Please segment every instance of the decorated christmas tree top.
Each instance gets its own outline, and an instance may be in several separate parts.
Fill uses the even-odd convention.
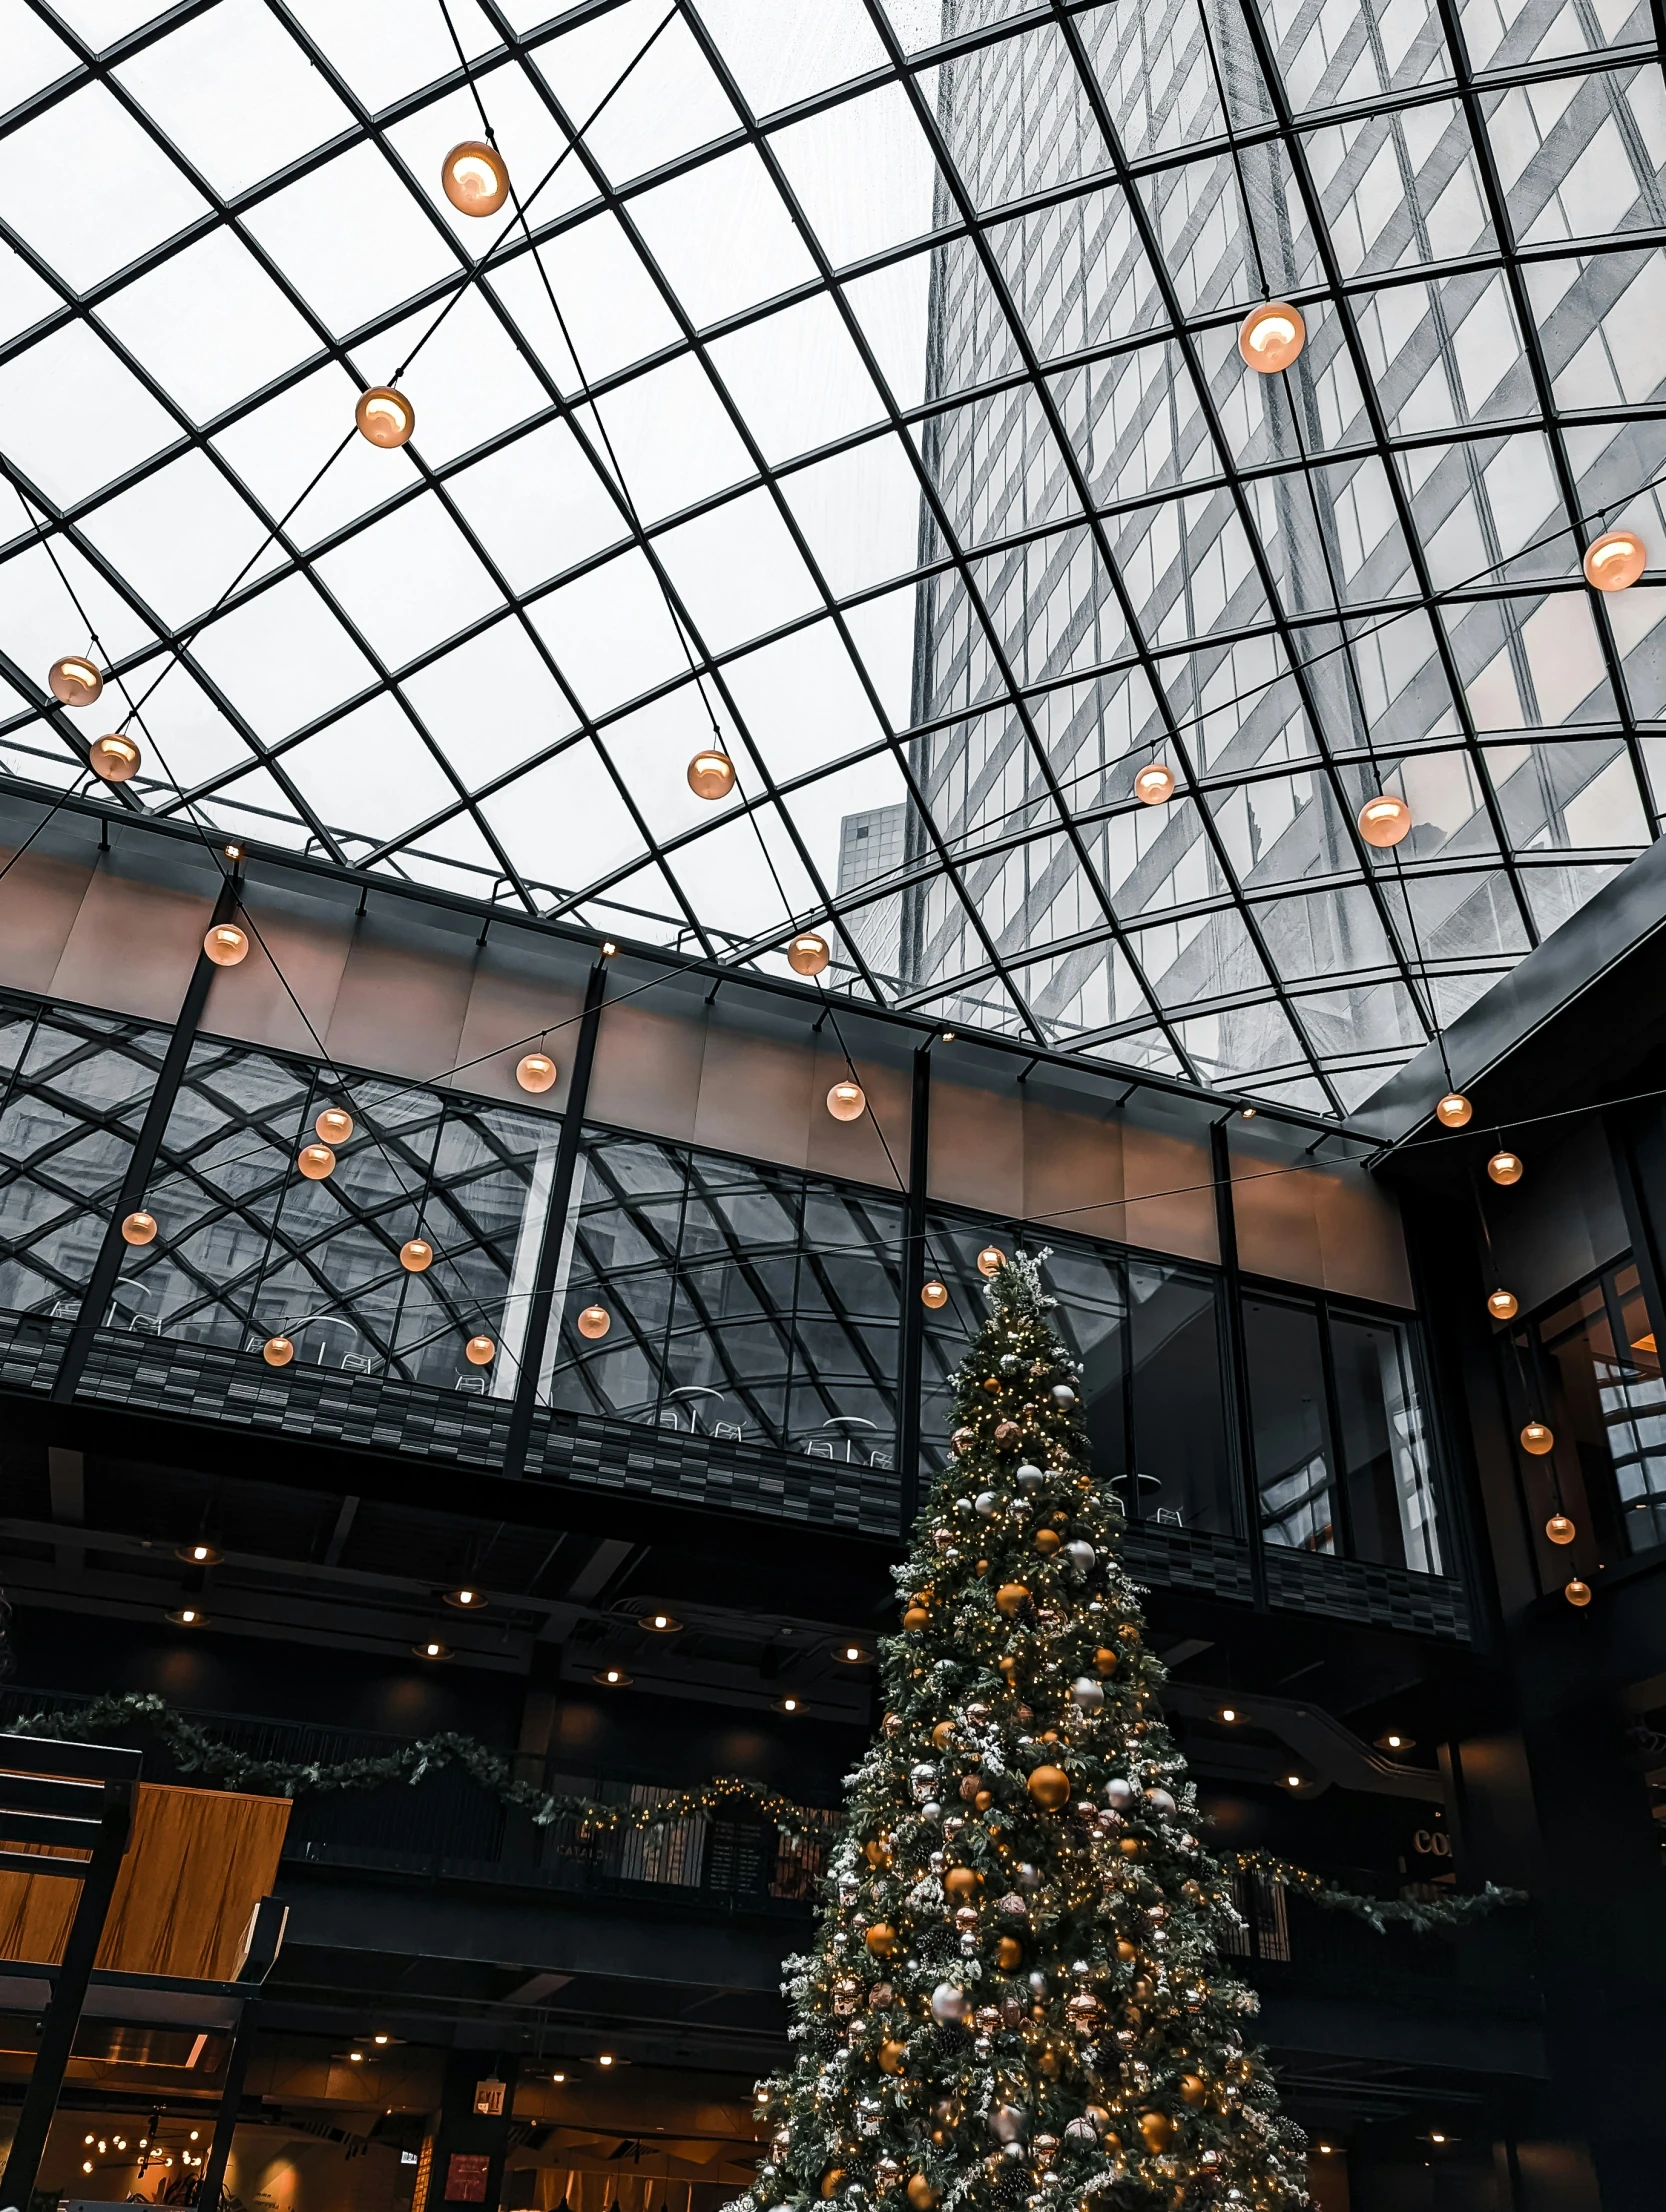
[[[990,2205],[1043,2208],[1241,2206],[1276,2212],[1305,2203],[1302,2137],[1278,2112],[1270,2077],[1241,2031],[1257,2000],[1218,1965],[1234,1914],[1227,1882],[1198,1842],[1194,1793],[1156,1705],[1161,1667],[1143,1645],[1139,1607],[1114,1554],[1122,1510],[1090,1477],[1073,1361],[1048,1321],[1035,1263],[1020,1256],[991,1282],[992,1312],[955,1380],[954,1456],[923,1510],[900,1582],[903,1630],[880,1651],[887,1707],[882,1734],[849,1781],[849,1820],[834,1851],[815,1949],[788,1963],[794,2063],[758,2091],[769,2140],[756,2185],[740,2203],[762,2212],[828,2202],[875,2212]]]

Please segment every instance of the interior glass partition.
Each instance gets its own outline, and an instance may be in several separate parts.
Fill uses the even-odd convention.
[[[1544,1388],[1545,1415],[1557,1438],[1557,1464],[1570,1457],[1579,1472],[1597,1524],[1618,1548],[1634,1555],[1666,1544],[1666,1392],[1657,1338],[1648,1316],[1637,1266],[1627,1257],[1606,1268],[1515,1331],[1516,1376],[1536,1370]]]

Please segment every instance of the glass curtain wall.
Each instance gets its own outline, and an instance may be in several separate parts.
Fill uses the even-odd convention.
[[[1557,1464],[1573,1458],[1598,1525],[1615,1545],[1633,1555],[1666,1543],[1666,1393],[1656,1335],[1648,1317],[1637,1266],[1628,1258],[1613,1264],[1513,1333],[1516,1361],[1512,1381],[1536,1372],[1544,1389],[1545,1416],[1556,1435]]]

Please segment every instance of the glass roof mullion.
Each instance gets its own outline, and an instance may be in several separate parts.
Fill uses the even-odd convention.
[[[1496,158],[1470,63],[1463,25],[1448,0],[1434,0],[1459,81],[1459,92],[1494,233],[1500,244],[1505,277],[1542,418],[1542,426],[1568,522],[1576,570],[1583,558],[1581,495],[1567,451],[1538,324],[1515,253],[1508,201],[1499,177]],[[1654,801],[1624,671],[1606,606],[1589,607],[1626,749],[1653,839],[1661,833],[1662,819]],[[1657,38],[1654,60],[1666,67],[1666,35],[1662,29],[1662,0],[1653,0]],[[1601,601],[1603,594],[1587,591],[1587,599]]]

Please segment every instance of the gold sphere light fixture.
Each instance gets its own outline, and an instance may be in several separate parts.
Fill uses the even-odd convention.
[[[1473,1106],[1466,1096],[1456,1091],[1448,1091],[1437,1103],[1435,1110],[1436,1117],[1442,1126],[1449,1129],[1462,1128],[1470,1122],[1473,1114]]]
[[[1141,802],[1149,806],[1163,805],[1171,798],[1176,787],[1176,779],[1172,770],[1165,762],[1154,762],[1142,767],[1134,777],[1134,794]]]
[[[103,675],[95,663],[84,655],[67,655],[54,662],[48,672],[48,685],[54,697],[63,705],[74,708],[85,707],[96,702],[103,690]]]
[[[1521,1446],[1531,1456],[1540,1457],[1548,1455],[1554,1448],[1555,1438],[1550,1428],[1542,1422],[1535,1419],[1525,1424],[1518,1435]]]
[[[431,1265],[435,1256],[433,1246],[421,1237],[414,1237],[402,1244],[399,1254],[400,1265],[412,1274],[425,1272]]]
[[[735,768],[732,760],[721,748],[703,748],[692,758],[687,771],[687,784],[697,797],[707,801],[721,800],[729,794],[735,784]]]
[[[1519,1302],[1515,1294],[1507,1289],[1500,1287],[1488,1295],[1487,1309],[1490,1316],[1497,1321],[1507,1321],[1515,1317],[1519,1309]]]
[[[355,409],[355,422],[362,436],[375,447],[388,450],[404,446],[415,432],[415,409],[407,397],[390,387],[371,387],[360,396]]]
[[[1625,590],[1637,582],[1647,566],[1646,550],[1640,538],[1630,530],[1619,529],[1602,533],[1586,550],[1582,565],[1586,581],[1596,590],[1607,593]]]
[[[581,1311],[577,1320],[577,1327],[581,1336],[591,1341],[598,1341],[607,1335],[611,1327],[611,1317],[607,1310],[598,1304],[591,1304]]]
[[[1567,1546],[1575,1540],[1577,1532],[1574,1522],[1560,1510],[1548,1519],[1545,1525],[1545,1535],[1550,1542],[1558,1546]]]
[[[548,1054],[540,1050],[524,1055],[517,1064],[516,1079],[519,1087],[530,1094],[540,1094],[548,1091],[557,1081],[559,1071],[555,1062]]]
[[[991,1244],[985,1247],[978,1253],[976,1263],[979,1273],[987,1279],[992,1278],[1007,1264],[1006,1255],[1002,1249]]]
[[[933,1277],[922,1286],[920,1294],[922,1303],[930,1310],[940,1310],[948,1301],[949,1293],[946,1285],[940,1279]]]
[[[203,938],[203,952],[211,963],[224,969],[241,964],[247,956],[249,949],[249,938],[242,929],[231,923],[219,923],[211,926]]]
[[[1571,1606],[1582,1609],[1591,1603],[1592,1595],[1590,1587],[1582,1580],[1575,1576],[1564,1587],[1564,1597]]]
[[[1524,1166],[1519,1156],[1507,1149],[1500,1149],[1487,1161],[1487,1174],[1494,1183],[1506,1187],[1514,1185],[1520,1181],[1524,1172]]]
[[[141,750],[136,740],[124,733],[117,732],[100,737],[89,748],[88,766],[101,780],[113,785],[127,782],[138,772],[142,759]]]
[[[826,940],[819,932],[807,931],[794,936],[787,948],[787,961],[793,972],[810,979],[823,972],[829,964],[830,949]]]
[[[314,1126],[317,1137],[327,1145],[340,1145],[352,1136],[355,1124],[351,1113],[342,1108],[330,1107],[321,1111],[316,1118]]]
[[[272,1368],[283,1368],[292,1363],[295,1356],[295,1345],[286,1335],[277,1334],[267,1339],[262,1348],[262,1356],[265,1363]]]
[[[491,1336],[481,1333],[470,1337],[464,1348],[465,1359],[472,1365],[482,1367],[489,1365],[496,1355],[496,1342]]]
[[[319,1142],[303,1147],[297,1158],[297,1168],[303,1178],[313,1181],[326,1180],[334,1171],[336,1164],[336,1155],[330,1146]]]
[[[453,147],[446,155],[442,170],[442,188],[449,203],[461,213],[473,217],[489,216],[502,207],[509,193],[509,180],[506,163],[496,149],[484,140],[466,140]]]
[[[141,1208],[128,1214],[121,1223],[121,1235],[127,1244],[134,1247],[147,1246],[153,1242],[158,1232],[158,1225],[154,1216]]]
[[[1297,307],[1285,302],[1267,301],[1252,309],[1241,324],[1237,346],[1245,365],[1262,375],[1286,371],[1299,357],[1306,343],[1306,322]]]
[[[1411,810],[1404,799],[1389,793],[1378,793],[1364,803],[1357,817],[1360,834],[1366,843],[1376,849],[1389,849],[1401,843],[1413,826]]]
[[[829,1090],[826,1101],[828,1113],[839,1122],[851,1122],[861,1117],[866,1108],[865,1094],[860,1084],[850,1078],[836,1083]]]

